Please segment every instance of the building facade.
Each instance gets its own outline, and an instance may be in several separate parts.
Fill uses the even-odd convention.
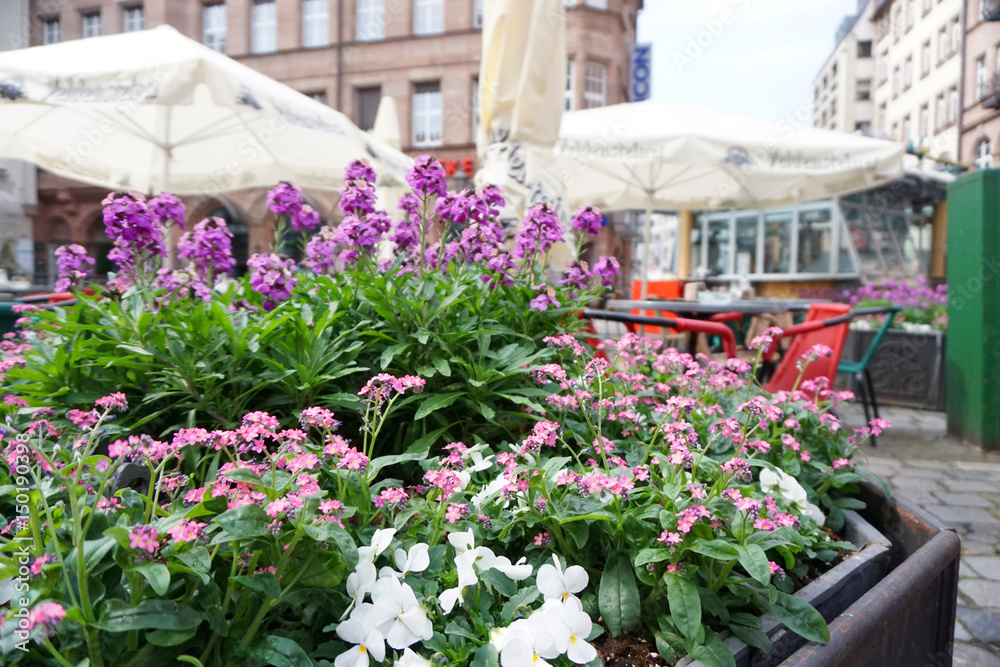
[[[481,45],[482,0],[144,0],[31,0],[30,31],[32,45],[145,29],[167,24],[259,71],[341,111],[363,129],[372,129],[381,97],[390,95],[396,103],[403,151],[413,155],[430,152],[443,162],[455,188],[464,187],[475,173],[476,104]],[[566,110],[627,102],[629,47],[635,42],[636,19],[643,0],[566,0],[568,57]],[[107,193],[39,171],[39,206],[35,218],[36,282],[51,281],[53,248],[67,242],[80,243],[101,257],[109,247],[100,217],[100,202]],[[195,221],[209,214],[224,217],[234,230],[238,260],[267,248],[272,231],[263,191],[243,191],[219,196],[188,198],[189,217]],[[331,192],[306,193],[325,219],[336,218],[336,194]],[[98,272],[110,267],[103,260]]]
[[[976,168],[1000,168],[1000,0],[967,0],[965,10],[966,32],[963,57],[964,67],[962,86],[961,147],[960,161]]]
[[[961,110],[962,47],[964,40],[964,0],[877,0],[873,16],[876,30],[875,64],[876,70],[873,98],[875,109],[874,134],[906,144],[940,162],[925,159],[922,164],[929,169],[958,159],[959,147],[959,121]]]
[[[845,18],[837,33],[837,47],[814,80],[813,109],[814,125],[818,128],[870,134],[874,117],[874,104],[872,100],[875,65],[873,54],[875,33],[872,18],[876,0],[859,0],[858,12]]]

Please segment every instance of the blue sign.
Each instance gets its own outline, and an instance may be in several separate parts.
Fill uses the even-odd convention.
[[[629,102],[637,102],[648,100],[651,95],[651,57],[652,43],[632,44],[630,51]]]

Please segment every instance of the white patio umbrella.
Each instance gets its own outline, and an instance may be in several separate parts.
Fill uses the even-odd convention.
[[[168,191],[181,195],[219,192],[270,185],[288,179],[305,188],[336,189],[341,184],[347,162],[366,157],[381,175],[402,179],[412,160],[357,128],[342,114],[165,26],[152,30],[81,40],[0,53],[0,156],[25,160],[61,176],[115,190],[136,190],[147,194]]]
[[[818,200],[868,189],[893,181],[903,174],[903,145],[846,133],[774,123],[652,101],[564,113],[552,170],[558,174],[569,208],[592,203],[607,211],[645,210],[643,297],[647,294],[650,244],[650,219],[653,210],[721,210],[771,207]]]
[[[544,168],[552,159],[551,148],[557,141],[564,100],[567,67],[566,63],[565,8],[563,0],[493,0],[484,4],[482,36],[483,49],[478,84],[478,107],[479,119],[476,140],[480,169],[476,177],[477,184],[494,183],[504,188],[508,202],[504,214],[518,217],[532,204],[543,201],[559,203],[558,180]]]

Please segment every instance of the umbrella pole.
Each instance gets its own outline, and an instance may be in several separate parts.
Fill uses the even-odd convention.
[[[645,212],[644,229],[643,260],[641,298],[646,299],[648,295],[649,267],[651,256],[651,226],[652,206],[648,205]]]

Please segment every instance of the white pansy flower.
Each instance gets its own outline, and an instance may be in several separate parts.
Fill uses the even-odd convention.
[[[391,545],[392,539],[395,534],[396,530],[392,528],[386,529],[375,530],[370,546],[358,548],[359,561],[372,563]]]
[[[503,556],[496,558],[492,568],[501,572],[514,581],[521,581],[531,576],[533,569],[531,565],[526,563],[526,557],[520,558],[516,563],[512,564],[510,560]]]
[[[448,535],[448,542],[455,548],[457,555],[461,555],[467,551],[474,548],[474,534],[471,528],[464,532],[454,532]]]
[[[404,575],[410,572],[417,573],[422,572],[427,569],[430,563],[429,558],[429,545],[420,543],[414,545],[407,551],[400,549],[396,549],[394,553],[395,561],[396,566],[400,573]]]
[[[820,508],[808,501],[807,493],[794,477],[779,469],[774,471],[765,468],[761,470],[760,475],[761,490],[766,494],[773,493],[781,497],[798,511],[800,515],[811,518],[819,525],[825,524],[825,516]]]
[[[491,481],[471,498],[471,503],[477,507],[484,507],[491,499],[495,497],[507,486],[508,482],[504,475],[501,475]]]
[[[564,600],[581,591],[586,587],[589,581],[589,576],[584,568],[580,566],[571,566],[563,571],[557,557],[553,555],[554,565],[546,563],[539,568],[536,580],[538,589],[544,596],[546,600],[554,599]]]
[[[369,592],[376,581],[376,571],[375,567],[372,563],[364,562],[359,562],[354,572],[348,576],[346,586],[348,596],[352,598],[351,604],[345,612],[342,618],[346,617],[353,607],[364,600],[365,595]]]
[[[464,591],[467,587],[475,585],[479,582],[475,569],[475,563],[479,555],[477,549],[469,549],[460,554],[455,560],[456,567],[458,571],[458,582],[457,587],[443,591],[439,597],[440,603],[445,614],[449,614],[457,603],[461,603],[464,599]]]
[[[372,590],[373,609],[368,613],[368,622],[376,627],[391,647],[398,650],[408,647],[417,641],[428,640],[433,636],[433,626],[422,606],[418,602],[411,588],[394,577],[379,579]]]
[[[394,667],[432,667],[432,663],[415,652],[411,648],[406,648],[400,658],[394,663]]]
[[[472,465],[465,468],[471,472],[475,472],[485,470],[490,468],[495,457],[492,455],[483,457],[483,452],[487,450],[486,445],[481,444],[470,448],[464,453],[463,458],[472,460]]]
[[[364,603],[356,608],[349,619],[339,624],[336,629],[337,634],[343,641],[356,645],[336,657],[334,667],[369,667],[371,657],[377,662],[381,662],[385,656],[385,646],[383,637],[379,630],[369,622],[369,616],[373,608],[372,604]]]

